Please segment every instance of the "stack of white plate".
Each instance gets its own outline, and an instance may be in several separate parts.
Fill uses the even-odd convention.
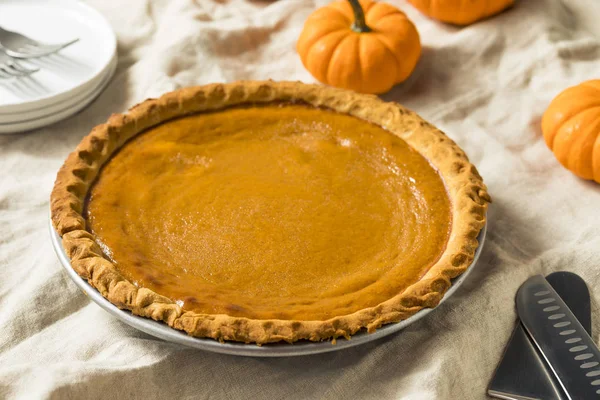
[[[89,6],[75,0],[2,0],[0,4],[0,26],[11,31],[16,31],[37,40],[47,43],[57,43],[64,42],[76,37],[81,40],[56,54],[40,58],[19,61],[24,67],[40,69],[28,77],[17,78],[9,80],[0,78],[0,133],[7,134],[31,130],[51,124],[73,115],[91,103],[107,85],[114,74],[117,65],[116,38],[110,26],[103,16]]]

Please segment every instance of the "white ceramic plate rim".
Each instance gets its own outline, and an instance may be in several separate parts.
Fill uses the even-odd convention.
[[[4,105],[0,106],[0,113],[4,114],[9,113],[14,113],[25,112],[50,105],[57,102],[63,101],[73,96],[89,87],[98,76],[103,76],[117,51],[117,38],[109,23],[104,16],[92,7],[80,1],[74,0],[53,0],[53,2],[86,14],[86,18],[94,18],[96,22],[104,27],[105,40],[108,46],[111,46],[111,55],[102,66],[99,67],[95,75],[69,90],[37,99],[33,101]]]
[[[108,68],[104,74],[94,81],[94,86],[85,91],[78,93],[73,97],[60,102],[54,103],[48,106],[38,109],[25,112],[4,114],[0,113],[0,128],[4,125],[9,125],[29,122],[44,118],[48,118],[51,116],[70,108],[74,108],[91,97],[96,95],[97,91],[112,77],[117,66],[116,54]]]
[[[72,116],[86,107],[99,96],[109,83],[116,70],[116,63],[114,67],[109,73],[93,93],[92,93],[83,101],[67,108],[59,112],[52,113],[49,115],[29,121],[21,122],[13,124],[0,124],[0,134],[12,134],[19,133],[47,126]]]
[[[221,343],[212,339],[192,337],[183,332],[174,329],[161,322],[134,315],[128,311],[119,309],[106,299],[71,267],[70,261],[62,246],[60,237],[49,220],[49,227],[52,244],[61,263],[69,276],[75,283],[89,298],[111,314],[115,316],[125,323],[152,336],[171,342],[199,349],[218,353],[242,356],[271,357],[301,356],[336,351],[374,341],[399,331],[422,318],[437,308],[421,310],[409,318],[400,322],[386,325],[370,334],[362,331],[352,336],[351,340],[339,339],[334,346],[330,341],[318,342],[301,341],[292,344],[284,343],[267,344],[262,346],[233,342]],[[487,222],[477,237],[479,244],[472,263],[463,274],[453,280],[452,285],[446,293],[440,304],[452,296],[465,280],[475,266],[482,250],[486,236]]]

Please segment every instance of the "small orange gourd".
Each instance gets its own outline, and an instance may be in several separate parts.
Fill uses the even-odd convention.
[[[313,12],[306,21],[297,44],[297,50],[304,65],[315,78],[323,83],[364,93],[382,93],[391,89],[394,85],[407,79],[414,69],[421,54],[420,37],[413,23],[398,9],[388,4],[366,0],[346,0],[334,2]]]
[[[579,177],[600,183],[600,80],[591,80],[566,89],[553,99],[542,118],[542,130],[546,143],[561,164]]]
[[[427,16],[437,20],[458,25],[467,25],[499,13],[513,4],[515,0],[409,0],[409,2]]]

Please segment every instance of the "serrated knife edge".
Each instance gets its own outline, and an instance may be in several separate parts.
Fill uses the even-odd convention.
[[[600,398],[600,376],[590,376],[589,372],[600,370],[600,352],[591,338],[554,289],[543,277],[538,275],[528,279],[519,289],[517,293],[517,309],[524,328],[542,355],[569,399],[574,400]],[[592,366],[588,368],[581,367],[586,364]],[[567,343],[567,339],[573,340]]]

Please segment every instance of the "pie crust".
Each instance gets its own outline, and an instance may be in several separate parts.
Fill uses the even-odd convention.
[[[192,336],[261,344],[272,342],[305,340],[318,341],[343,337],[348,338],[364,327],[371,333],[382,325],[406,319],[423,308],[435,307],[451,284],[450,279],[457,277],[471,264],[478,243],[476,238],[485,224],[487,205],[491,201],[481,177],[460,148],[442,132],[412,112],[395,103],[385,102],[376,97],[318,85],[310,85],[297,82],[240,81],[228,84],[215,84],[181,89],[164,95],[158,99],[149,99],[123,114],[112,115],[107,123],[95,127],[69,156],[59,172],[51,197],[51,215],[54,227],[62,238],[62,243],[74,269],[113,304],[141,316],[164,322],[173,328],[185,331]],[[381,304],[323,321],[265,320],[197,313],[184,310],[173,301],[146,288],[137,287],[122,276],[113,263],[105,258],[102,249],[87,230],[83,212],[86,197],[101,168],[124,143],[137,134],[173,118],[239,105],[249,105],[273,102],[300,102],[350,115],[378,125],[401,138],[428,160],[443,178],[452,206],[452,227],[446,248],[441,257],[418,282]]]

